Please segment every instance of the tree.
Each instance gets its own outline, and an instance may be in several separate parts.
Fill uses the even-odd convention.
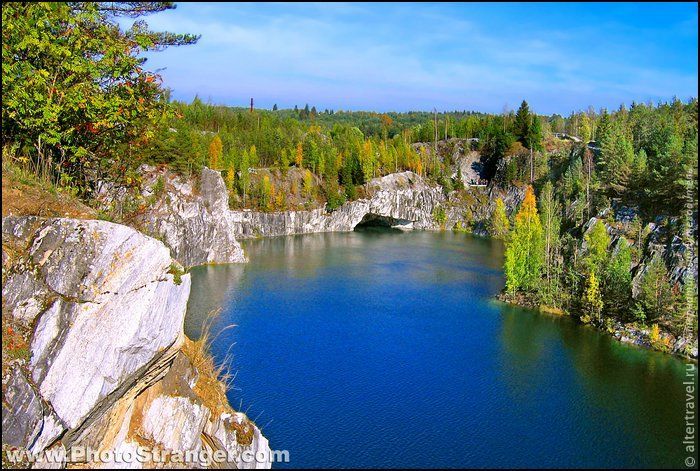
[[[584,113],[583,112],[581,118],[580,137],[585,145],[587,143],[592,139],[593,133],[592,124],[590,119],[588,115]]]
[[[532,122],[532,117],[530,113],[528,102],[523,101],[517,111],[515,116],[514,127],[515,138],[520,141],[523,145],[528,146],[527,141],[530,134],[530,129]]]
[[[648,151],[648,178],[645,191],[649,207],[656,212],[671,214],[678,214],[683,208],[686,198],[686,188],[691,170],[697,161],[697,130],[694,137],[685,140],[675,132],[671,126],[664,125],[655,130],[652,134],[652,142]]]
[[[543,150],[543,132],[541,120],[538,116],[534,115],[531,119],[531,125],[527,131],[526,146],[532,150],[537,151]]]
[[[241,160],[240,166],[239,177],[240,192],[242,193],[244,204],[246,203],[247,196],[249,192],[250,182],[250,165],[249,154],[247,150],[244,150]]]
[[[275,111],[279,110],[278,109],[278,107],[276,103],[273,106],[272,110]]]
[[[640,283],[637,299],[645,313],[648,320],[652,321],[670,318],[674,310],[675,301],[672,289],[668,279],[667,269],[664,262],[660,256],[654,256],[649,263]]]
[[[595,271],[601,274],[608,257],[607,250],[610,243],[610,239],[605,225],[602,221],[598,219],[588,233],[584,236],[587,252],[585,259],[589,272]]]
[[[560,208],[555,196],[553,187],[551,182],[547,181],[542,190],[540,196],[539,205],[544,237],[544,249],[545,255],[544,260],[546,276],[549,284],[551,280],[552,268],[555,262],[556,255],[558,251],[561,219],[559,215]]]
[[[626,240],[620,239],[616,251],[607,266],[605,272],[605,285],[603,296],[607,307],[611,314],[621,318],[625,319],[631,303],[631,280],[632,282],[631,270],[632,260],[630,247]]]
[[[374,177],[375,172],[377,164],[377,160],[376,155],[372,141],[366,140],[362,146],[360,154],[360,161],[363,175],[365,181],[368,181]]]
[[[231,159],[227,167],[226,174],[226,181],[228,189],[231,190],[234,188],[235,180],[235,168],[233,159]]]
[[[635,157],[633,148],[631,142],[627,140],[619,126],[613,126],[611,130],[606,133],[604,139],[601,143],[601,172],[603,181],[612,191],[616,195],[621,195],[627,190],[632,173],[633,165]]]
[[[509,231],[510,225],[503,200],[500,197],[496,199],[495,206],[491,216],[490,225],[490,233],[495,238],[502,239],[506,237]]]
[[[109,176],[117,179],[124,176],[124,166],[133,164],[121,147],[143,142],[149,138],[158,120],[169,110],[159,76],[143,69],[144,52],[197,42],[197,36],[150,31],[144,21],[137,21],[125,32],[119,26],[117,19],[124,16],[133,18],[174,8],[171,2],[74,2],[48,3],[11,2],[2,5],[3,37],[2,62],[2,127],[3,143],[14,142],[24,147],[31,158],[37,173],[56,178],[63,175],[80,182],[79,190],[88,191],[93,181],[103,178],[109,168],[115,169]]]
[[[222,151],[222,142],[219,136],[216,134],[210,143],[208,150],[209,162],[209,168],[216,170],[219,166],[219,159],[221,155]]]
[[[505,263],[506,285],[507,290],[512,294],[520,290],[535,290],[541,277],[542,266],[544,261],[543,234],[540,218],[538,214],[535,195],[532,188],[528,186],[522,205],[515,218],[514,225],[506,241]]]
[[[259,206],[264,210],[270,210],[273,203],[272,192],[272,186],[269,175],[265,174],[260,184],[259,191]]]
[[[591,202],[590,190],[592,185],[594,165],[594,156],[592,151],[586,146],[584,152],[583,159],[585,163],[586,175],[586,214],[588,218],[590,218]]]
[[[584,314],[581,319],[585,322],[589,322],[593,320],[600,321],[600,317],[603,307],[603,302],[598,281],[595,275],[595,271],[591,271],[587,279],[586,287],[583,298],[583,312]]]
[[[309,198],[313,198],[314,194],[313,177],[311,172],[307,169],[304,173],[303,178],[303,192],[305,197]]]
[[[530,151],[530,181],[531,183],[535,180],[534,157],[535,159],[533,152],[543,150],[543,143],[542,145],[543,137],[541,123],[539,116],[532,116],[532,123],[528,130],[526,139],[528,147]]]
[[[509,133],[503,131],[501,127],[494,122],[485,129],[484,134],[480,142],[480,148],[482,157],[483,169],[483,173],[488,180],[493,179],[496,175],[499,162],[505,157],[506,153],[513,143],[514,137]]]
[[[302,168],[303,158],[303,147],[301,142],[299,142],[296,147],[295,160],[295,164],[298,168]]]

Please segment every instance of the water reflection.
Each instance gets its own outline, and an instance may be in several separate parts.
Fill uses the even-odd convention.
[[[684,403],[682,387],[684,364],[677,359],[627,346],[565,318],[540,314],[495,302],[492,297],[503,287],[503,244],[463,234],[418,232],[414,233],[359,232],[285,237],[245,242],[250,264],[196,267],[185,332],[196,337],[202,319],[211,309],[223,308],[214,330],[232,322],[240,326],[221,335],[212,346],[217,360],[232,352],[237,385],[228,395],[233,404],[242,401],[253,417],[263,412],[263,423],[273,420],[264,431],[275,447],[291,450],[295,466],[476,466],[524,467],[531,466],[672,466],[680,464]]]
[[[578,443],[577,450],[583,455],[588,448],[591,454],[580,465],[604,466],[614,462],[595,452],[613,443],[620,455],[629,457],[629,466],[640,466],[644,461],[632,458],[639,449],[647,450],[648,460],[659,463],[679,461],[685,432],[685,402],[683,384],[686,363],[674,357],[623,344],[592,328],[579,325],[571,319],[541,314],[505,305],[498,305],[502,313],[499,362],[500,377],[513,402],[520,407],[531,407],[555,413],[551,419],[557,421],[578,416],[578,420],[566,427],[554,426],[553,430],[563,429],[573,437],[587,436],[587,443]],[[572,456],[567,465],[577,465],[576,457]],[[548,401],[548,407],[544,410],[538,400]],[[558,377],[558,382],[552,382],[553,375]]]
[[[245,274],[245,264],[227,264],[215,266],[208,265],[196,267],[191,270],[191,295],[188,301],[187,312],[185,320],[185,332],[190,338],[195,339],[199,338],[203,324],[210,315],[217,312],[225,312],[229,309],[234,297],[240,290]]]

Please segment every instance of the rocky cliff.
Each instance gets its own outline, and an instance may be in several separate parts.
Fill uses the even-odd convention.
[[[489,186],[468,187],[464,193],[453,192],[447,197],[440,186],[431,184],[416,174],[410,171],[392,174],[371,180],[366,186],[367,197],[346,203],[331,213],[323,209],[304,211],[264,212],[244,210],[232,212],[236,238],[247,238],[323,232],[351,231],[358,225],[363,223],[389,226],[403,230],[420,229],[426,230],[453,229],[458,225],[465,228],[473,227],[476,234],[488,235],[487,224],[497,198],[502,198],[510,214],[517,209],[524,196],[524,188],[514,187],[505,190]],[[439,208],[445,211],[445,220],[441,223],[436,213]]]
[[[426,230],[451,229],[457,226],[472,229],[477,234],[488,235],[487,225],[497,197],[503,199],[509,212],[515,211],[523,198],[524,188],[513,187],[505,190],[492,186],[479,186],[467,187],[466,192],[453,192],[447,197],[441,187],[410,171],[396,173],[373,179],[364,186],[363,198],[345,203],[334,211],[319,208],[310,210],[267,212],[248,210],[229,210],[228,205],[228,194],[224,181],[219,172],[204,168],[198,178],[184,178],[164,169],[144,165],[141,169],[143,183],[137,198],[143,207],[129,218],[128,224],[164,242],[171,250],[173,257],[186,267],[206,263],[245,262],[246,258],[237,240],[260,237],[267,237],[310,233],[351,231],[361,223],[388,226],[404,230],[421,229]],[[130,197],[124,190],[101,186],[100,199],[104,207]],[[437,217],[438,209],[445,212],[444,222]]]
[[[153,237],[159,239],[171,249],[173,257],[186,267],[210,263],[226,263],[245,262],[246,258],[243,251],[235,238],[236,228],[233,217],[228,208],[228,194],[224,181],[219,173],[204,167],[198,178],[185,178],[165,168],[160,168],[145,165],[140,168],[143,180],[140,194],[136,196],[145,209],[136,212],[129,219],[128,224]],[[103,206],[108,206],[113,202],[128,197],[122,189],[116,189],[106,185],[101,185],[99,195]]]
[[[232,211],[236,237],[243,238],[325,232],[351,231],[359,224],[365,222],[375,222],[379,224],[407,230],[414,229],[433,229],[438,227],[433,216],[434,210],[446,200],[440,187],[431,185],[415,173],[407,171],[393,174],[371,180],[366,186],[367,197],[349,202],[332,212],[321,209],[306,211],[290,211],[266,213],[255,211]]]
[[[226,402],[223,387],[211,374],[211,368],[197,367],[206,364],[182,332],[190,286],[190,275],[183,275],[164,244],[126,226],[105,221],[8,216],[2,220],[2,278],[3,366],[2,445],[35,452],[90,446],[94,451],[133,452],[141,445],[158,452],[209,451],[223,450],[234,466],[252,465],[241,460],[243,448],[270,452],[267,441],[245,416],[232,411]],[[135,465],[160,467],[169,464],[150,459]],[[87,466],[100,465],[88,460]],[[121,467],[126,463],[111,463]]]

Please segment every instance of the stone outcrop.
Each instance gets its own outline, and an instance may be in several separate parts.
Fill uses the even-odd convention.
[[[511,186],[506,190],[495,185],[479,186],[465,187],[465,193],[452,192],[446,205],[446,217],[445,229],[469,229],[474,235],[489,236],[488,226],[498,198],[503,200],[507,213],[510,217],[516,212],[524,198],[525,187]]]
[[[304,211],[264,212],[248,210],[231,211],[233,218],[236,238],[240,239],[323,232],[336,232],[351,231],[357,226],[364,223],[388,226],[404,230],[420,229],[424,230],[453,229],[458,225],[473,228],[473,232],[479,235],[488,235],[487,224],[498,197],[502,199],[509,214],[515,213],[524,197],[524,187],[510,187],[506,190],[493,186],[477,186],[467,187],[464,193],[452,192],[447,198],[440,186],[431,184],[415,173],[408,171],[387,175],[370,181],[366,186],[366,197],[346,203],[330,213],[323,208]],[[439,207],[445,211],[445,220],[441,225],[436,217],[436,211]]]
[[[241,238],[264,237],[307,233],[351,231],[360,223],[374,221],[380,224],[407,230],[414,229],[438,229],[434,216],[435,209],[446,201],[440,187],[431,185],[415,173],[408,171],[389,175],[371,180],[366,186],[367,197],[346,203],[334,211],[328,213],[324,208],[306,211],[291,211],[267,213],[255,211],[232,211],[236,237]]]
[[[128,223],[139,230],[161,241],[172,250],[172,257],[186,267],[210,263],[233,263],[246,261],[245,254],[235,238],[235,227],[233,218],[228,207],[228,191],[219,172],[204,167],[198,178],[186,178],[166,169],[144,165],[140,168],[143,182],[139,200],[143,202],[144,209],[135,213]],[[99,189],[99,198],[105,206],[128,197],[123,190],[104,184]]]
[[[90,445],[101,451],[123,450],[137,443],[168,451],[200,450],[204,447],[229,451],[234,462],[241,452],[228,416],[213,415],[211,411],[229,405],[210,404],[194,392],[198,387],[198,370],[181,351],[184,341],[183,325],[190,288],[189,274],[182,275],[164,244],[129,227],[105,221],[9,216],[2,220],[3,272],[3,324],[28,332],[29,351],[25,358],[16,358],[3,367],[2,443],[36,452],[79,445]],[[229,430],[233,437],[226,441],[207,439],[207,430]],[[267,442],[258,431],[256,441],[244,445],[266,449]],[[240,419],[251,429],[258,430],[244,418]]]

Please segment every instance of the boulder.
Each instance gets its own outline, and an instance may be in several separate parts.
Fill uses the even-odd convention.
[[[67,430],[75,431],[124,392],[168,350],[179,347],[190,285],[189,275],[183,275],[180,284],[175,283],[173,274],[168,273],[173,262],[167,249],[163,244],[128,227],[105,221],[64,219],[33,219],[9,216],[2,220],[3,245],[25,246],[27,251],[8,269],[7,281],[3,287],[3,313],[22,322],[33,322],[35,326],[30,348],[29,381]],[[15,389],[26,398],[29,390],[19,384]]]
[[[224,182],[219,172],[204,167],[199,175],[198,188],[194,187],[195,181],[171,173],[166,170],[143,166],[142,171],[144,178],[144,197],[152,197],[157,200],[135,219],[134,225],[148,234],[160,239],[172,250],[173,257],[187,267],[209,263],[230,263],[245,262],[246,258],[242,249],[235,237],[235,223],[228,206],[228,193]],[[163,194],[154,194],[158,180],[164,184]]]

